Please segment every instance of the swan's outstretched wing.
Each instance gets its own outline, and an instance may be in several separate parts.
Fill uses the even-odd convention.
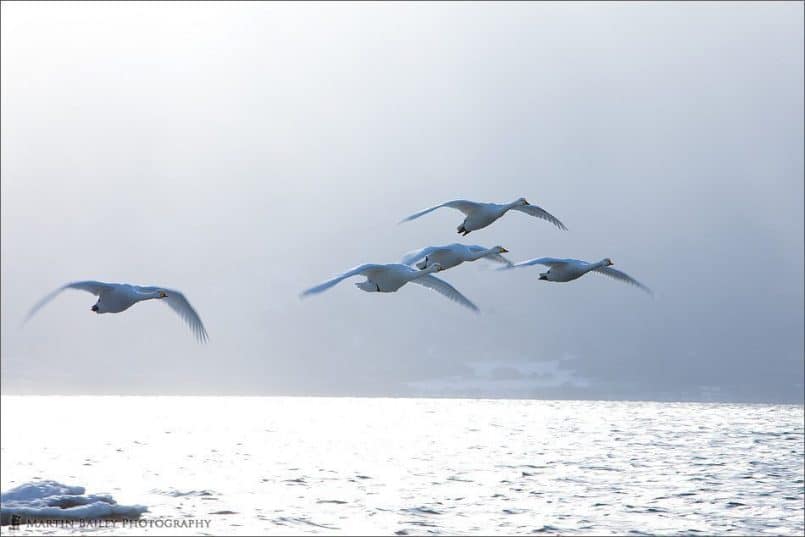
[[[308,289],[301,293],[300,298],[308,295],[322,292],[332,287],[341,281],[352,276],[364,274],[370,271],[383,268],[383,265],[375,264],[364,264],[353,268],[331,279],[309,289]]]
[[[435,290],[449,299],[456,302],[477,312],[479,311],[478,307],[469,300],[451,285],[445,281],[429,274],[411,280],[411,283],[415,283],[429,288]]]
[[[539,264],[551,267],[559,265],[563,265],[574,261],[576,260],[564,259],[560,259],[554,258],[545,257],[541,258],[536,258],[529,260],[523,261],[497,270],[503,270],[511,268],[517,268]]]
[[[502,255],[498,253],[494,253],[484,256],[486,259],[507,265],[509,267],[513,266],[512,262]],[[477,253],[488,249],[478,245],[470,245],[466,247],[471,251]]]
[[[637,287],[653,296],[653,291],[649,288],[623,272],[609,267],[600,267],[592,270]]]
[[[33,306],[23,322],[27,322],[35,313],[62,291],[66,289],[74,289],[86,291],[97,296],[105,289],[113,287],[111,286],[113,285],[102,282],[96,281],[83,281],[79,282],[72,282],[65,285],[48,294]]]
[[[440,247],[429,246],[431,247],[426,247],[419,250],[409,252],[405,254],[401,261],[401,263],[406,265],[410,265],[423,258],[431,254]]]
[[[558,219],[540,207],[535,205],[523,205],[512,207],[513,210],[516,210],[547,221],[551,223],[562,230],[567,230],[566,226]]]
[[[167,296],[163,300],[174,310],[190,328],[199,342],[203,343],[208,340],[208,335],[204,326],[198,314],[183,294],[179,291],[167,288],[150,286],[146,287],[138,286],[132,286],[139,292],[144,292],[148,293],[156,291],[164,291]]]
[[[412,220],[420,217],[439,208],[446,207],[457,209],[466,215],[473,211],[481,206],[481,204],[466,200],[455,200],[446,202],[439,205],[422,210],[403,219],[400,223]]]

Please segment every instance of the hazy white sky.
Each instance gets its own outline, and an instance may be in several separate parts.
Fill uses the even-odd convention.
[[[464,393],[550,397],[699,398],[803,401],[803,3],[516,3],[512,4],[24,3],[2,3],[2,385],[10,393],[308,393],[347,394]],[[605,257],[655,290],[656,299],[596,274],[565,285],[537,281],[539,270],[498,273],[480,261],[441,274],[483,309],[477,317],[422,287],[407,286],[395,294],[365,294],[347,282],[320,296],[300,302],[299,291],[361,262],[396,262],[408,249],[456,241],[461,214],[446,209],[398,227],[401,216],[454,197],[506,203],[523,195],[566,222],[569,232],[516,213],[462,240],[470,244],[505,245],[515,260],[547,255],[595,260]],[[21,329],[23,315],[39,297],[66,282],[85,278],[182,288],[206,322],[211,343],[200,347],[168,307],[142,303],[121,315],[95,315],[91,295],[67,291]]]

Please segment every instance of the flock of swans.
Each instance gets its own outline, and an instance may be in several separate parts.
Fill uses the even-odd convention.
[[[504,264],[503,270],[541,264],[550,268],[540,275],[540,280],[556,282],[568,282],[579,278],[588,272],[595,271],[636,286],[645,291],[651,293],[647,287],[623,272],[610,268],[613,263],[609,258],[593,263],[573,259],[537,258],[514,264],[500,254],[509,252],[503,246],[487,247],[454,243],[446,246],[431,246],[406,254],[400,264],[368,264],[360,265],[303,292],[302,296],[319,293],[352,276],[363,276],[367,279],[354,285],[367,292],[395,292],[409,282],[425,286],[466,307],[478,312],[478,307],[447,282],[431,274],[452,268],[464,262],[470,262],[483,258]],[[531,204],[522,197],[508,204],[484,203],[462,200],[452,200],[420,211],[403,219],[400,223],[410,221],[443,207],[457,209],[465,215],[465,219],[456,229],[464,237],[471,232],[487,227],[512,209],[548,221],[563,231],[567,229],[561,221],[540,207]],[[410,267],[415,261],[417,270]]]
[[[539,279],[551,282],[570,282],[590,272],[597,272],[635,286],[649,293],[650,289],[628,275],[611,267],[612,262],[608,257],[594,264],[576,259],[536,258],[512,264],[503,254],[509,251],[501,246],[487,247],[454,243],[443,246],[431,246],[407,253],[399,264],[363,264],[353,268],[303,292],[302,297],[322,292],[353,276],[362,276],[366,279],[354,285],[366,292],[395,292],[408,283],[414,283],[435,290],[447,298],[477,312],[478,307],[446,281],[432,274],[483,258],[505,265],[499,271],[535,265],[549,266],[548,271],[540,273]],[[185,321],[200,342],[206,342],[208,338],[206,330],[198,314],[181,292],[158,286],[143,286],[95,281],[80,281],[66,284],[41,299],[29,312],[26,321],[63,290],[74,289],[89,292],[99,298],[90,310],[98,314],[123,312],[138,302],[153,299],[163,301]],[[518,211],[545,220],[563,231],[567,229],[561,221],[540,207],[531,204],[523,197],[508,204],[484,203],[462,200],[453,200],[422,210],[403,219],[400,223],[410,221],[443,207],[453,208],[462,212],[466,217],[456,230],[463,236],[488,226],[512,210]]]

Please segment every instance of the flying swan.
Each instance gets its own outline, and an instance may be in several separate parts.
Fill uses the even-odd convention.
[[[482,203],[465,200],[453,200],[422,210],[403,219],[400,223],[413,220],[442,207],[447,207],[457,209],[467,217],[456,230],[465,236],[471,232],[481,229],[489,225],[501,217],[510,210],[516,210],[547,221],[553,224],[560,229],[565,230],[567,229],[561,221],[543,209],[535,205],[531,205],[526,199],[521,197],[509,204]]]
[[[361,275],[366,277],[366,281],[354,283],[357,287],[366,292],[395,292],[409,282],[418,284],[437,291],[449,299],[456,302],[477,312],[478,308],[457,290],[447,282],[430,274],[443,268],[438,264],[432,264],[424,270],[419,271],[403,264],[363,264],[347,271],[323,283],[304,291],[301,295],[302,297],[323,292],[349,277]]]
[[[400,262],[408,266],[417,261],[416,268],[424,269],[433,264],[440,264],[442,271],[454,267],[464,262],[471,262],[483,258],[510,266],[513,264],[501,254],[509,252],[504,247],[498,246],[487,248],[477,245],[466,245],[455,243],[443,246],[432,246],[407,253]]]
[[[509,267],[504,267],[500,270],[511,268],[516,268],[539,264],[550,267],[548,271],[540,274],[539,279],[554,282],[568,282],[579,278],[589,272],[594,271],[635,286],[648,293],[653,294],[650,289],[625,273],[609,267],[614,264],[608,257],[596,263],[591,263],[574,259],[560,259],[545,257],[537,258],[517,263]]]
[[[66,289],[75,289],[89,292],[99,297],[90,310],[98,314],[123,312],[138,302],[151,299],[160,299],[165,301],[186,323],[200,342],[206,342],[208,336],[200,318],[183,294],[175,290],[159,287],[112,283],[107,283],[96,281],[82,281],[69,283],[53,291],[38,302],[31,310],[25,320],[29,320],[36,312],[62,291]]]

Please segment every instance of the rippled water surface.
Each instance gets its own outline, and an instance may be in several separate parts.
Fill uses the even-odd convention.
[[[194,533],[288,533],[429,534],[447,533],[564,534],[803,534],[803,406],[567,401],[190,397],[2,397],[2,490],[39,478],[84,486],[90,493],[110,492],[120,503],[148,505],[147,520],[210,520],[210,527]],[[93,534],[143,533],[143,528],[129,529],[94,529]],[[184,534],[188,530],[163,528],[152,532]],[[44,532],[23,527],[15,535]]]

